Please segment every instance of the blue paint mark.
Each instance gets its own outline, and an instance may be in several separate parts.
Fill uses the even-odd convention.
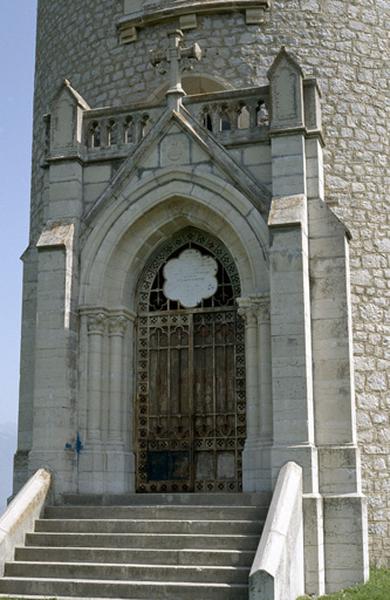
[[[76,439],[75,450],[78,456],[79,456],[81,452],[84,448],[84,446],[81,440],[81,438],[79,433],[78,431]]]
[[[69,442],[65,444],[65,450],[73,450],[77,455],[78,458],[81,452],[84,448],[79,432],[77,434],[75,443],[73,444]]]

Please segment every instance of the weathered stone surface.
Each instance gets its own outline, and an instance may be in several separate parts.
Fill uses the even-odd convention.
[[[389,488],[386,472],[390,447],[386,431],[389,407],[388,394],[389,387],[386,315],[390,274],[387,212],[388,123],[385,102],[389,78],[385,56],[386,3],[373,0],[355,0],[351,2],[273,0],[271,9],[262,25],[247,26],[244,13],[198,16],[196,28],[188,32],[188,42],[198,41],[207,51],[201,64],[195,66],[193,75],[207,74],[220,84],[239,88],[266,83],[267,70],[282,45],[294,51],[305,74],[315,73],[323,93],[325,199],[351,231],[351,274],[356,370],[357,411],[362,458],[364,491],[371,497],[382,495],[388,512],[376,512],[370,507],[372,562],[384,563],[388,561],[386,549],[389,542]],[[39,29],[36,86],[34,154],[31,225],[31,248],[26,256],[21,399],[21,453],[31,449],[33,356],[36,339],[36,309],[37,259],[34,246],[42,230],[48,211],[47,172],[40,168],[44,155],[44,116],[47,112],[61,82],[67,76],[91,106],[122,105],[151,98],[161,99],[166,80],[164,75],[155,72],[148,64],[149,51],[165,43],[166,25],[156,25],[141,31],[131,47],[119,44],[114,22],[123,15],[123,3],[88,0],[73,7],[70,20],[68,1],[41,0],[39,8]],[[331,256],[320,292],[327,292],[326,298],[315,303],[315,317],[335,306],[332,322],[316,323],[316,332],[323,336],[317,351],[327,362],[332,354],[339,359],[346,349],[336,344],[333,349],[326,338],[328,329],[335,331],[337,316],[345,312],[345,304],[331,302],[331,285],[339,286],[330,276],[337,257]],[[66,179],[58,166],[50,172],[59,185],[53,187],[52,216],[77,217],[80,206],[77,201],[68,205],[69,213],[60,212],[72,198],[79,183],[73,167]],[[243,162],[266,187],[271,183],[270,154],[265,143],[257,159],[253,146],[244,151]],[[310,173],[309,197],[322,187],[308,143],[306,162],[283,161],[292,173],[291,185],[301,185],[303,168]],[[199,186],[199,195],[211,211],[188,204],[172,203],[167,211],[172,218],[183,219],[183,206],[187,206],[193,218],[207,223],[216,200],[212,193]],[[84,200],[92,205],[104,188],[87,169],[84,174]],[[230,239],[236,257],[243,262],[243,254],[239,243],[215,215],[211,225]],[[145,157],[145,171],[139,177],[152,178],[160,157],[157,152]],[[197,159],[205,161],[196,173],[216,175],[216,167],[206,163],[207,156],[197,147]],[[240,218],[233,207],[241,201],[237,195],[233,203],[224,205],[225,213],[237,224]],[[175,165],[175,151],[161,149],[169,166]],[[176,191],[189,195],[192,184],[181,181]],[[49,364],[52,359],[50,347],[41,349],[41,359]],[[47,329],[51,329],[57,315],[46,314]],[[260,290],[265,272],[261,265],[257,283]],[[119,268],[119,261],[112,265],[112,282]],[[73,456],[67,459],[66,470],[71,471]],[[321,254],[325,245],[318,243],[315,251]],[[85,407],[80,405],[81,420],[85,418]],[[241,214],[251,209],[242,202]],[[65,407],[75,400],[64,397]],[[68,347],[75,351],[72,335]],[[110,173],[105,172],[102,182],[108,181]],[[183,148],[183,157],[188,159],[188,149]],[[243,238],[248,231],[241,222]],[[298,180],[294,171],[302,167]],[[50,386],[41,389],[49,396]],[[45,298],[40,298],[41,306],[45,308]],[[141,267],[138,255],[134,263]],[[275,324],[275,328],[284,327],[283,323]]]

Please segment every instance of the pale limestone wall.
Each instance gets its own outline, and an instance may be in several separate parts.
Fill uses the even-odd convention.
[[[199,28],[187,33],[187,41],[197,41],[207,52],[195,71],[225,78],[234,87],[266,84],[266,72],[282,44],[294,52],[307,75],[315,74],[323,91],[323,114],[325,142],[326,199],[352,231],[351,254],[358,416],[365,488],[370,497],[371,560],[384,560],[389,547],[390,525],[388,517],[390,505],[387,471],[389,463],[388,377],[385,350],[385,315],[390,275],[386,215],[386,167],[388,159],[389,119],[385,117],[385,100],[389,78],[385,65],[385,11],[389,12],[387,0],[362,0],[346,2],[342,0],[273,0],[271,10],[264,25],[247,27],[243,15],[199,17]],[[138,41],[131,45],[119,46],[114,21],[123,14],[122,1],[72,0],[40,0],[39,16],[38,58],[36,80],[34,168],[32,211],[32,238],[36,240],[43,222],[45,201],[43,174],[39,166],[43,156],[43,116],[48,110],[49,103],[63,78],[67,77],[92,106],[117,105],[145,99],[165,82],[147,65],[149,50],[163,43],[168,26],[155,26],[140,32]],[[33,341],[30,314],[34,313],[34,294],[25,290],[26,336]],[[34,276],[27,275],[33,289]],[[27,385],[24,402],[29,403]]]

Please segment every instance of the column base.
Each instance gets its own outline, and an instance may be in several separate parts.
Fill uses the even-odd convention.
[[[259,441],[255,441],[247,440],[244,449],[242,456],[243,468],[243,492],[261,492],[266,491],[268,492],[272,490],[271,465],[271,451],[272,447],[270,443],[263,443]]]
[[[135,458],[133,453],[112,449],[107,449],[106,455],[105,494],[122,494],[134,491],[135,469]]]
[[[103,494],[105,490],[105,453],[100,449],[91,448],[83,451],[80,455],[78,469],[78,494]]]

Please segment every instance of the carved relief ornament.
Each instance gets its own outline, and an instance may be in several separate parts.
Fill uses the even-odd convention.
[[[107,318],[106,314],[102,313],[96,313],[94,314],[88,315],[87,320],[87,327],[89,335],[102,335],[105,333],[106,327]]]
[[[239,315],[245,320],[246,326],[255,326],[257,323],[268,322],[270,318],[270,301],[269,296],[254,296],[243,297],[237,299]]]

